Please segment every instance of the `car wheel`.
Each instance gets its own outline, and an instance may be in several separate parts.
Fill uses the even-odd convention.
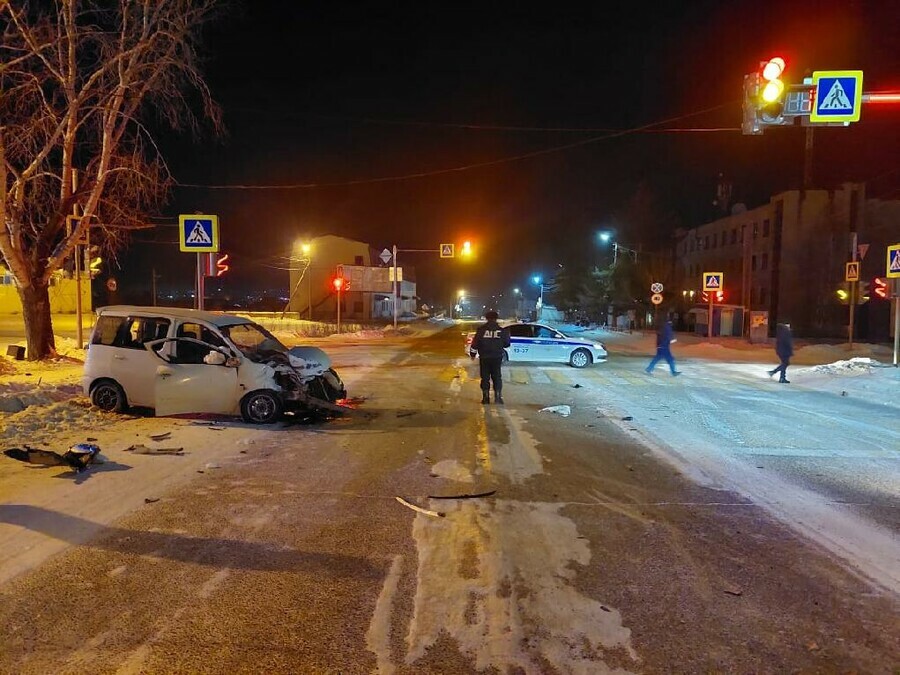
[[[283,411],[283,404],[277,393],[269,390],[257,390],[246,395],[241,401],[241,416],[245,422],[256,424],[270,424],[279,420]]]
[[[109,380],[97,382],[91,390],[91,401],[93,405],[102,410],[109,412],[123,412],[127,407],[127,401],[125,393],[121,386],[114,381]]]
[[[584,349],[577,349],[570,355],[570,365],[576,368],[582,368],[591,364],[592,362],[592,358],[589,352]]]
[[[507,364],[509,361],[509,355],[506,349],[504,349],[502,353],[501,362],[503,364]]]

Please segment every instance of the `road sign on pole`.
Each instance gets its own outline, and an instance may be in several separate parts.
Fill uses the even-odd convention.
[[[720,272],[703,272],[703,291],[718,291],[723,289],[724,285],[724,273]]]
[[[812,76],[812,83],[816,93],[815,102],[810,113],[809,122],[816,123],[842,122],[846,123],[859,121],[863,93],[862,90],[863,70],[840,70],[838,71],[815,71]]]
[[[656,282],[651,284],[650,291],[651,289],[651,293],[658,294],[662,293],[664,289],[663,284],[659,283],[660,282]]]
[[[181,214],[179,218],[179,244],[181,252],[204,253],[219,251],[219,229],[218,216],[214,215],[188,214]]]
[[[663,297],[661,293],[654,293],[651,297],[651,301],[654,305],[658,305],[662,303],[663,301]]]
[[[859,270],[860,262],[848,262],[845,266],[845,281],[850,282],[855,282],[859,280]]]
[[[454,244],[450,243],[448,244],[440,244],[440,258],[454,258]]]
[[[887,246],[887,253],[886,276],[889,278],[900,278],[900,243]]]
[[[380,253],[379,257],[385,265],[392,259],[392,252],[386,248]]]

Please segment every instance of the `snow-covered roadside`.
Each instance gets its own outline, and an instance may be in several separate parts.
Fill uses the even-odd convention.
[[[203,475],[229,463],[249,463],[261,461],[267,451],[265,441],[273,434],[304,434],[303,427],[281,425],[265,428],[242,424],[238,419],[218,419],[214,425],[199,420],[147,417],[106,413],[92,408],[80,389],[83,362],[68,355],[42,363],[0,359],[0,436],[0,449],[29,445],[62,452],[75,443],[90,442],[99,445],[104,462],[79,475],[64,467],[43,467],[21,463],[0,455],[0,583],[35,567],[72,544],[87,540],[104,526],[134,510],[167,498],[174,488],[195,480],[202,491]],[[322,344],[335,360],[335,365],[352,395],[357,382],[395,353],[391,350],[342,348],[338,341],[327,339],[303,339],[281,334],[286,344]],[[82,531],[60,533],[57,513],[80,518],[91,524]],[[183,454],[143,454],[128,449],[136,444],[152,448],[183,448]],[[376,344],[386,336],[382,334],[344,337],[343,342]],[[57,346],[63,354],[80,354],[72,340],[57,337]],[[155,441],[150,437],[168,434],[166,438]],[[437,325],[423,332],[442,329]]]
[[[842,396],[863,399],[877,405],[900,407],[900,368],[892,367],[892,350],[888,346],[857,343],[851,352],[846,344],[805,344],[800,340],[795,343],[795,353],[788,371],[791,386],[827,391]],[[697,335],[677,333],[673,353],[680,370],[703,368],[705,362],[715,363],[717,377],[722,377],[722,370],[735,377],[765,379],[768,371],[778,363],[773,346],[766,344],[752,344],[738,338],[716,338],[712,343]],[[655,351],[655,334],[636,332],[632,333],[582,329],[574,326],[561,326],[563,331],[601,341],[606,345],[612,360],[619,356],[646,356],[648,360]]]

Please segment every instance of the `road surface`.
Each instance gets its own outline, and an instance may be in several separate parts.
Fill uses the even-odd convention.
[[[178,485],[160,494],[142,489],[138,461],[130,471],[97,471],[86,484],[64,486],[70,502],[30,500],[25,475],[0,501],[0,565],[18,554],[14,542],[37,536],[68,547],[0,585],[0,673],[298,672],[387,673],[822,672],[892,672],[900,662],[898,610],[897,417],[889,411],[873,414],[856,402],[799,388],[789,390],[727,364],[684,364],[681,378],[641,372],[646,360],[616,356],[589,369],[531,365],[506,368],[505,406],[481,406],[474,363],[461,358],[461,328],[454,327],[427,338],[329,349],[357,404],[357,414],[322,424],[258,430],[223,422],[221,469],[194,464]],[[110,523],[83,502],[101,498],[104,483],[132,480],[134,498],[150,500]],[[138,419],[119,422],[138,432],[167,423],[177,441],[184,421]],[[568,418],[541,409],[561,403],[571,407]]]

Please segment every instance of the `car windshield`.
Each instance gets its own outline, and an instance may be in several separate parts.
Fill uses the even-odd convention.
[[[254,323],[251,322],[220,327],[220,329],[249,360],[260,361],[274,353],[287,353],[287,348],[280,341],[264,328]]]

